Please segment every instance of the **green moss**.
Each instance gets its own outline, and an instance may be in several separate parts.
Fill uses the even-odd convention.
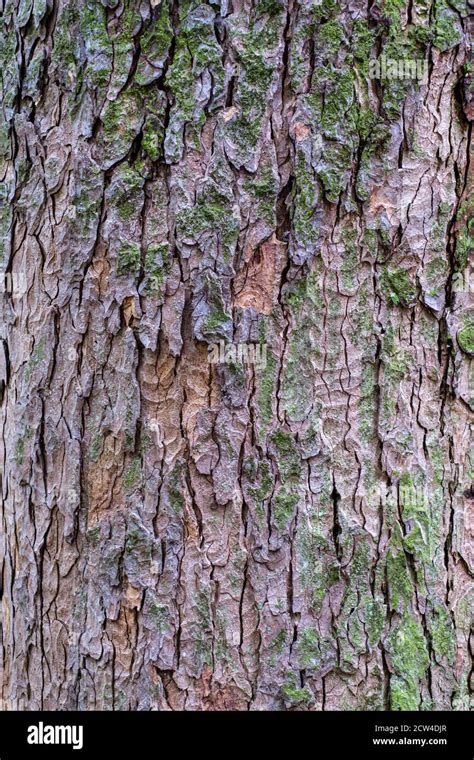
[[[150,81],[150,76],[146,62],[149,61],[164,61],[168,54],[173,38],[173,31],[170,16],[170,7],[168,3],[162,2],[158,7],[158,16],[152,21],[150,25],[140,36],[140,41],[141,57],[135,75],[135,81],[139,84],[147,85]]]
[[[141,441],[141,450],[145,453],[150,450],[152,444],[152,440],[149,434],[144,434]]]
[[[112,45],[107,32],[106,19],[106,9],[100,3],[80,3],[80,22],[79,26],[86,50],[87,61],[84,73],[84,82],[89,89],[104,88],[108,81],[112,66]],[[106,58],[107,66],[98,66],[97,61]]]
[[[396,25],[400,25],[400,12],[402,8],[404,8],[405,4],[404,0],[384,0],[383,5],[383,16],[389,19]]]
[[[364,73],[368,71],[368,62],[371,49],[375,41],[375,32],[369,28],[368,22],[364,19],[358,19],[353,23],[352,37],[354,48],[354,55],[356,59],[363,68]]]
[[[429,665],[429,659],[426,642],[421,624],[416,621],[407,611],[388,638],[386,648],[390,655],[395,674],[391,679],[390,690],[390,701],[392,710],[417,710],[420,706],[420,683],[424,678]]]
[[[102,172],[95,164],[91,163],[74,171],[73,178],[71,203],[74,210],[71,222],[74,237],[80,239],[89,234],[95,229],[99,219],[101,207],[101,201],[103,193],[103,179]]]
[[[125,553],[129,555],[131,554],[135,554],[139,547],[142,542],[142,533],[141,529],[136,526],[129,529],[127,535],[125,547]]]
[[[195,85],[192,72],[192,56],[188,46],[184,35],[179,35],[177,39],[177,43],[172,66],[169,71],[166,78],[166,84],[174,98],[175,106],[184,120],[188,120],[192,119],[195,107],[194,90]]]
[[[292,478],[298,478],[301,471],[301,463],[293,436],[284,430],[278,428],[270,437],[270,442],[276,451],[277,461],[278,467],[284,482]]]
[[[201,666],[204,664],[212,665],[212,646],[210,641],[206,634],[209,630],[210,625],[211,611],[208,592],[204,590],[198,590],[196,597],[196,614],[197,632],[195,642],[195,653],[197,664]]]
[[[281,488],[278,492],[274,500],[273,509],[274,522],[278,529],[281,530],[287,526],[293,515],[294,511],[299,499],[298,495],[294,493],[290,493],[286,488]]]
[[[430,41],[430,34],[428,30],[420,25],[409,25],[402,30],[400,10],[404,3],[400,4],[397,0],[391,0],[384,5],[384,13],[391,21],[382,52],[385,58],[397,61],[411,59],[417,60],[426,58],[426,48]],[[399,117],[405,98],[410,89],[418,86],[417,81],[412,79],[408,80],[393,78],[384,81],[384,91],[383,106],[386,116],[390,119],[395,119]]]
[[[362,377],[360,398],[358,406],[359,428],[360,434],[363,440],[367,442],[373,438],[376,432],[376,371],[374,363],[364,362],[362,369]]]
[[[391,610],[399,610],[407,607],[412,599],[413,591],[413,585],[409,573],[404,552],[401,550],[397,551],[393,549],[389,551],[386,562],[387,584]]]
[[[327,540],[321,535],[315,534],[314,530],[310,531],[306,528],[298,526],[297,547],[298,564],[303,590],[310,592],[311,598],[311,607],[316,614],[320,613],[323,602],[332,585],[339,580],[339,568],[330,561],[325,565],[320,556],[330,551]],[[322,520],[326,511],[321,506]],[[322,499],[325,499],[325,495],[322,491]]]
[[[454,664],[456,647],[456,637],[453,623],[449,615],[443,607],[441,605],[433,607],[428,617],[429,627],[432,639],[433,650],[439,663],[445,658],[451,666]]]
[[[161,294],[167,276],[171,269],[171,261],[169,245],[166,241],[158,244],[152,244],[147,248],[144,265],[145,271],[148,279],[147,284],[147,292],[157,292]]]
[[[373,648],[378,644],[384,627],[386,616],[386,607],[382,602],[370,599],[365,603],[365,626],[368,638],[369,646]]]
[[[351,585],[359,585],[361,581],[364,583],[366,582],[367,572],[370,566],[369,548],[366,541],[361,539],[356,542],[352,556],[351,569]]]
[[[313,0],[313,3],[310,9],[313,17],[315,21],[319,21],[325,18],[330,18],[333,14],[337,7],[336,0]]]
[[[25,379],[28,383],[34,370],[45,358],[45,348],[46,342],[44,338],[41,338],[35,347],[31,355],[26,367],[25,372]]]
[[[123,114],[122,103],[118,99],[113,101],[107,101],[105,109],[103,112],[102,117],[104,134],[107,140],[112,142],[116,137],[118,130],[121,125],[121,121]]]
[[[274,223],[275,217],[275,209],[278,191],[278,183],[275,179],[270,165],[264,165],[259,171],[255,179],[245,178],[243,183],[244,189],[256,200],[256,214],[258,218],[263,220],[270,224]]]
[[[183,513],[185,502],[181,487],[181,480],[182,464],[177,462],[171,473],[168,483],[168,490],[170,506],[177,515],[179,515]]]
[[[385,144],[389,136],[389,130],[384,124],[380,117],[367,107],[358,107],[355,112],[354,117],[355,128],[362,141],[368,142],[367,155],[369,158],[381,147]]]
[[[312,171],[308,168],[305,157],[302,151],[298,151],[295,169],[295,182],[293,196],[293,228],[297,236],[303,243],[316,242],[317,238],[317,230],[311,221],[316,205],[316,192],[315,179]]]
[[[25,444],[24,438],[20,437],[17,441],[15,446],[14,459],[16,465],[18,466],[22,464],[24,456]]]
[[[436,11],[434,26],[434,45],[442,51],[446,51],[460,43],[460,34],[456,24],[457,14],[442,0],[437,0],[435,5]]]
[[[141,458],[137,456],[132,458],[124,472],[123,479],[123,486],[126,491],[130,491],[136,486],[139,481],[141,474]]]
[[[268,648],[269,656],[269,661],[268,663],[270,667],[275,667],[277,661],[278,655],[280,655],[284,652],[287,637],[287,633],[285,629],[282,629],[271,643]]]
[[[144,182],[140,174],[131,167],[125,166],[119,170],[114,178],[117,180],[112,196],[113,203],[117,209],[119,216],[122,220],[126,220],[134,215],[138,215],[141,205],[140,198]]]
[[[349,68],[345,69],[326,73],[324,79],[326,90],[324,97],[321,121],[321,126],[326,137],[332,139],[338,139],[340,135],[341,126],[344,122],[346,115],[349,111],[354,99],[354,75],[352,69]],[[333,152],[339,156],[338,160],[338,164],[347,167],[349,161],[348,156],[347,146],[330,146]],[[342,151],[342,147],[346,147],[346,150]],[[344,156],[344,162],[341,160]]]
[[[159,128],[156,123],[151,120],[147,119],[143,132],[142,143],[142,148],[148,155],[152,161],[157,161],[161,154],[160,148],[163,137],[163,130]]]
[[[273,485],[273,480],[269,464],[266,460],[258,463],[252,458],[244,461],[243,471],[247,480],[252,483],[259,482],[259,486],[252,486],[248,488],[248,493],[255,503],[256,513],[259,520],[262,521],[264,516],[264,502],[270,495]]]
[[[296,682],[296,678],[293,673],[289,673],[285,682],[281,688],[282,693],[285,699],[292,704],[296,705],[301,703],[308,704],[313,700],[313,696],[311,692],[307,687],[303,688],[297,686]]]
[[[65,86],[70,86],[72,82],[68,81],[68,77],[75,76],[78,57],[77,46],[77,36],[76,32],[79,19],[79,11],[72,2],[71,4],[65,6],[63,11],[58,18],[54,35],[54,45],[52,55],[53,62],[56,63],[61,83]]]
[[[120,276],[130,274],[137,276],[140,270],[141,260],[141,254],[140,247],[137,243],[126,242],[122,243],[119,250],[117,262],[117,275]]]
[[[114,101],[107,100],[101,114],[101,118],[103,125],[103,134],[110,153],[124,150],[131,144],[137,133],[137,115],[141,114],[143,110],[143,99],[140,93],[136,90],[128,90],[123,93]]]
[[[290,38],[289,57],[289,69],[290,81],[293,92],[301,92],[304,86],[309,70],[309,64],[308,57],[306,53],[308,42],[314,34],[316,24],[302,17],[299,22],[295,26]]]
[[[103,443],[103,437],[100,432],[96,432],[92,440],[90,453],[90,457],[93,462],[97,462],[99,458],[102,451]]]
[[[459,223],[459,228],[456,239],[455,260],[456,266],[456,270],[461,272],[465,270],[474,249],[474,200],[470,198],[462,203],[459,207],[457,214],[457,220]]]
[[[339,50],[342,44],[344,37],[344,29],[340,22],[336,20],[330,20],[320,26],[317,37],[318,43],[322,43],[325,56],[329,58],[334,56]]]
[[[306,323],[307,312],[313,312],[315,308],[321,311],[324,307],[324,302],[322,298],[319,283],[318,272],[315,270],[307,276],[293,281],[288,289],[284,294],[284,301],[290,306],[295,322],[302,325]]]
[[[398,269],[394,271],[384,269],[382,273],[381,284],[383,292],[390,300],[393,304],[397,305],[408,306],[412,305],[416,297],[416,290],[415,285],[411,282],[407,271],[403,269]]]
[[[143,22],[133,2],[125,2],[117,24],[113,28],[113,35],[112,39],[113,47],[113,68],[115,80],[125,84],[132,63],[134,50],[134,39],[140,30]]]
[[[384,370],[384,374],[388,381],[393,384],[398,384],[408,371],[410,364],[410,357],[406,351],[396,346],[395,341],[395,334],[393,328],[389,326],[383,338],[381,359],[382,359]]]
[[[314,389],[311,379],[313,368],[312,362],[321,355],[320,344],[322,337],[321,326],[323,322],[322,316],[325,307],[321,292],[320,279],[321,263],[319,259],[313,266],[313,270],[305,277],[294,280],[284,292],[283,296],[291,311],[291,331],[288,338],[288,349],[283,370],[283,380],[281,386],[281,397],[288,420],[300,422],[308,419],[308,414],[314,403]]]
[[[94,546],[98,543],[100,537],[101,529],[100,531],[100,526],[95,526],[97,527],[92,528],[87,531],[87,538],[88,542]]]
[[[205,69],[209,69],[213,82],[213,98],[218,100],[224,86],[224,72],[222,64],[222,52],[215,35],[213,26],[208,15],[195,13],[194,9],[180,3],[179,11],[180,19],[180,31],[176,38],[176,45],[171,66],[166,74],[165,87],[171,94],[174,102],[167,135],[172,137],[173,148],[169,142],[168,150],[172,150],[173,160],[178,160],[181,154],[184,131],[188,137],[188,141],[197,149],[201,149],[200,140],[201,130],[206,120],[206,112],[196,104],[196,87],[201,75]]]
[[[276,373],[277,366],[275,357],[271,350],[268,350],[266,366],[259,369],[257,373],[258,379],[258,398],[259,420],[264,431],[273,419],[273,401],[275,397]],[[266,327],[264,322],[262,322],[260,333],[260,341],[262,345],[266,345],[267,341],[266,336]]]
[[[135,434],[130,432],[126,432],[125,435],[125,439],[124,450],[128,452],[130,452],[134,450],[135,446]]]
[[[221,84],[221,78],[223,74],[222,65],[222,52],[217,42],[212,22],[208,19],[202,18],[197,14],[187,13],[184,8],[182,12],[180,11],[182,22],[181,36],[185,38],[187,46],[191,53],[193,61],[193,69],[194,73],[200,72],[207,67],[211,67],[213,75],[215,88],[219,91]]]
[[[246,162],[252,154],[260,137],[268,101],[268,93],[275,71],[271,53],[278,42],[281,31],[280,14],[271,17],[264,25],[258,27],[252,23],[248,32],[242,34],[240,20],[237,16],[230,32],[235,36],[239,69],[238,85],[234,94],[234,100],[239,109],[238,113],[225,125],[237,149],[241,161]]]
[[[462,329],[458,332],[457,337],[458,344],[462,351],[468,354],[474,354],[474,322],[468,324]]]
[[[436,257],[427,263],[425,269],[425,273],[428,286],[432,288],[436,294],[444,285],[444,279],[448,269],[446,260],[440,257]]]
[[[335,143],[329,146],[326,150],[324,156],[324,160],[321,166],[318,170],[318,176],[323,186],[325,196],[329,202],[336,203],[347,184],[347,178],[346,173],[350,167],[352,159],[352,153],[349,146]]]
[[[229,321],[231,317],[223,311],[219,309],[215,309],[207,316],[203,324],[203,332],[209,334],[213,334],[220,331]]]
[[[261,15],[267,13],[271,15],[275,15],[281,13],[284,9],[284,4],[283,0],[259,0],[258,7],[257,6],[258,14]]]
[[[357,270],[359,261],[358,256],[358,251],[356,241],[356,234],[354,231],[344,230],[343,238],[344,244],[344,251],[341,269],[342,281],[344,288],[349,289],[354,286],[354,274]]]
[[[167,607],[154,603],[152,603],[149,608],[149,613],[159,635],[163,634],[167,628],[169,623],[169,611]]]
[[[334,648],[334,643],[332,640],[320,637],[318,631],[314,628],[304,628],[298,631],[298,636],[296,646],[299,668],[306,670],[319,670],[331,654]]]
[[[395,711],[410,711],[419,709],[420,697],[416,683],[412,681],[407,682],[405,679],[397,676],[392,676],[390,680],[390,701],[391,709]]]
[[[235,218],[229,199],[220,193],[215,186],[209,185],[198,198],[195,206],[186,209],[178,214],[177,221],[182,235],[186,237],[192,237],[196,239],[203,233],[215,235],[218,243],[222,246],[223,261],[228,262],[235,249],[240,227],[239,221]]]

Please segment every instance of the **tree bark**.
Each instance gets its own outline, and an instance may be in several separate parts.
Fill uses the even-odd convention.
[[[472,206],[469,177],[471,120],[467,8],[462,0],[339,2],[332,0],[179,0],[1,0],[0,216],[3,276],[0,376],[1,425],[2,709],[467,710],[472,692],[473,497],[470,449],[473,400],[474,314],[469,277]],[[403,69],[372,73],[371,60],[426,63],[424,82]],[[221,360],[231,344],[260,354]]]

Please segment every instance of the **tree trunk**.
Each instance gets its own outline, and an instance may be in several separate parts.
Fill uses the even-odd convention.
[[[336,4],[335,0],[150,0],[1,0],[0,220],[4,274],[0,361],[1,438],[2,700],[3,709],[467,710],[472,686],[473,522],[469,440],[473,396],[474,313],[469,285],[469,139],[473,108],[469,98],[468,21],[464,0],[387,0]]]

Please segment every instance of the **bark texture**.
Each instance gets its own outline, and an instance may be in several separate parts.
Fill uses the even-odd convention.
[[[2,706],[6,709],[255,709],[346,710],[469,709],[471,682],[474,523],[470,431],[474,401],[474,315],[469,276],[472,203],[469,185],[471,119],[468,10],[463,0],[216,0],[207,3],[191,0],[0,0],[0,235],[4,274],[11,284],[1,295],[0,387],[1,419]],[[219,342],[260,344],[268,350],[266,364],[208,363],[208,346]],[[427,61],[427,80],[370,78],[369,61],[383,55],[388,59]]]

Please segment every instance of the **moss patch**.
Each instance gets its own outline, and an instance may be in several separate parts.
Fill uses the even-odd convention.
[[[392,304],[404,306],[406,307],[412,305],[416,296],[416,289],[406,270],[400,269],[393,271],[387,269],[383,271],[381,282],[383,292],[388,297]]]
[[[391,710],[417,710],[420,706],[420,688],[421,682],[424,678],[429,665],[429,659],[426,642],[421,624],[416,621],[410,613],[406,612],[395,629],[387,639],[387,649],[390,654],[395,674],[391,679],[390,690]]]
[[[471,323],[458,332],[457,339],[459,346],[464,353],[472,355],[474,354],[474,323]]]
[[[119,249],[117,261],[117,275],[121,276],[129,274],[138,275],[141,263],[141,255],[140,246],[136,243],[126,241],[122,243]]]

